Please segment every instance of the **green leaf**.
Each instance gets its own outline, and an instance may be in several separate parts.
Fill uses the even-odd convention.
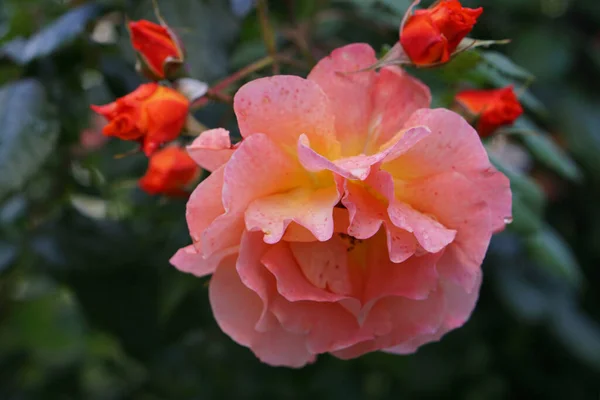
[[[536,78],[532,74],[523,68],[517,65],[509,58],[501,53],[494,51],[484,51],[480,53],[482,60],[501,73],[509,77],[525,81],[530,81]]]
[[[334,0],[334,2],[341,3],[352,3],[354,6],[362,8],[369,8],[373,6],[376,2],[378,0]]]
[[[2,272],[10,267],[16,258],[17,256],[17,248],[14,244],[4,241],[0,241],[0,272]]]
[[[567,303],[558,306],[552,321],[552,326],[556,335],[570,351],[583,361],[597,370],[600,370],[600,325],[593,319],[585,313],[577,309],[576,305]]]
[[[14,62],[21,65],[27,64],[41,57],[47,56],[69,44],[84,31],[88,23],[102,14],[104,7],[98,4],[90,3],[73,9],[62,16],[44,28],[33,36],[27,39],[20,37],[13,40],[5,44],[0,50],[0,56],[9,58]]]
[[[481,60],[480,52],[475,51],[468,52],[463,52],[452,58],[452,60],[438,69],[445,80],[451,83],[460,82],[464,80],[466,74],[478,65]]]
[[[379,2],[383,4],[389,8],[394,12],[400,16],[403,16],[408,9],[412,2],[412,0],[380,0]],[[398,26],[400,26],[400,21],[398,21]]]
[[[525,243],[532,259],[536,261],[549,272],[561,279],[564,279],[572,285],[577,287],[581,284],[582,278],[582,273],[579,265],[572,252],[570,247],[558,233],[548,226],[539,231],[525,240]]]
[[[534,234],[540,230],[543,222],[543,213],[545,205],[545,196],[542,190],[537,183],[527,176],[513,169],[506,165],[494,155],[490,154],[490,160],[497,169],[509,178],[513,195],[513,221],[509,228],[523,235],[529,235]]]
[[[542,134],[534,124],[523,118],[518,120],[512,132],[519,135],[524,144],[528,147],[532,154],[537,160],[553,170],[565,178],[574,181],[580,181],[583,176],[575,163],[566,152],[556,145],[554,141],[546,134]]]
[[[58,137],[59,125],[55,118],[54,110],[47,101],[44,88],[37,80],[27,79],[4,86],[0,89],[0,141],[0,199],[8,193],[20,189],[30,177],[36,173],[53,150]]]
[[[10,312],[7,316],[6,325],[0,332],[0,337],[7,334],[6,330],[14,332],[10,337],[16,342],[12,346],[31,352],[37,362],[48,365],[64,365],[81,356],[85,348],[84,337],[84,322],[76,303],[75,299],[70,291],[62,288],[58,288],[31,299],[24,299],[13,303]],[[35,282],[32,278],[22,283],[21,286],[29,284],[34,286]]]
[[[567,143],[570,151],[578,161],[589,173],[588,177],[595,180],[600,179],[600,164],[598,161],[598,155],[600,151],[600,132],[598,128],[600,125],[600,115],[598,111],[600,103],[593,98],[586,97],[574,92],[566,92],[558,109],[557,108],[559,127],[562,137]]]
[[[490,160],[496,168],[510,179],[513,194],[519,196],[525,204],[528,207],[537,214],[541,216],[542,213],[545,206],[545,196],[542,190],[537,183],[527,176],[522,173],[511,168],[505,164],[495,156],[490,154]]]
[[[540,215],[532,210],[523,199],[521,195],[517,192],[513,192],[513,202],[512,206],[513,222],[509,225],[510,229],[522,235],[527,235],[534,234],[541,229],[543,221]]]

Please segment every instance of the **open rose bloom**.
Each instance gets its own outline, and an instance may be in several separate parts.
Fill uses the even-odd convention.
[[[207,130],[188,148],[191,157],[213,173],[196,188],[187,205],[187,219],[193,245],[180,250],[171,260],[178,269],[200,276],[212,274],[209,293],[214,316],[223,331],[268,364],[299,367],[315,360],[317,354],[329,352],[340,358],[352,358],[377,349],[404,355],[464,324],[475,306],[482,278],[481,265],[493,233],[502,229],[511,216],[511,194],[508,179],[492,167],[476,131],[459,115],[444,109],[431,109],[429,88],[396,67],[350,74],[377,62],[373,49],[364,44],[354,44],[336,50],[313,69],[307,79],[293,76],[278,76],[250,81],[237,92],[234,105],[243,141],[232,149],[227,130]]]

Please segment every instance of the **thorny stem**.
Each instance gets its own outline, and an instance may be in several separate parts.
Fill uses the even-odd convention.
[[[152,0],[153,10],[157,19],[163,25],[167,25],[160,11],[158,0]]]
[[[294,29],[290,29],[283,31],[283,34],[287,36],[287,39],[294,43],[297,47],[306,61],[313,66],[317,63],[310,49],[310,45],[305,36],[306,35],[302,32],[306,29],[303,27],[299,27]]]
[[[207,94],[191,105],[194,110],[200,108],[207,104],[212,97],[219,100],[224,100],[224,96],[231,97],[220,93],[225,89],[234,83],[259,70],[271,65],[275,60],[275,58],[271,56],[267,56],[243,68],[220,81],[213,86],[208,90]]]
[[[199,99],[191,105],[191,109],[198,109],[206,105],[211,100],[215,100],[227,103],[231,103],[233,98],[229,95],[222,92],[233,84],[249,75],[270,65],[277,61],[302,69],[308,69],[311,67],[300,61],[297,61],[285,54],[281,54],[274,57],[270,55],[258,60],[227,77],[215,84],[208,90],[207,94]]]
[[[264,43],[270,56],[274,59],[273,66],[273,74],[280,74],[280,68],[278,63],[276,60],[276,55],[277,51],[275,34],[269,18],[269,12],[268,7],[267,0],[258,0],[256,5],[262,33]]]
[[[211,99],[219,101],[225,103],[232,103],[233,99],[230,95],[224,93],[218,92],[216,92],[209,90],[206,95],[209,99]]]

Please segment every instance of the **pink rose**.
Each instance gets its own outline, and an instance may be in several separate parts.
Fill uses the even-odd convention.
[[[306,79],[288,75],[255,80],[242,87],[235,96],[235,110],[244,140],[233,150],[226,130],[207,130],[188,149],[193,159],[214,173],[197,187],[187,205],[187,221],[194,245],[182,249],[170,260],[178,269],[200,276],[214,274],[210,283],[210,300],[218,325],[235,341],[250,348],[264,363],[298,367],[315,360],[317,354],[328,352],[344,359],[379,350],[400,354],[409,353],[465,323],[475,306],[481,281],[481,267],[492,233],[503,229],[512,212],[509,180],[493,168],[477,134],[461,116],[444,109],[429,109],[430,95],[428,88],[395,66],[379,71],[344,74],[376,63],[374,50],[366,44],[354,44],[338,49],[318,64]]]

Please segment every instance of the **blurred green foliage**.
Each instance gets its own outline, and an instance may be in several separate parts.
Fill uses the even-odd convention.
[[[284,398],[370,399],[415,398],[497,399],[514,398],[597,399],[600,394],[600,210],[600,113],[600,3],[596,0],[464,0],[465,5],[483,5],[486,10],[472,36],[487,39],[512,38],[511,45],[464,54],[440,69],[411,71],[431,85],[438,106],[450,106],[454,94],[464,86],[493,87],[514,84],[528,113],[504,134],[485,143],[495,164],[510,177],[514,195],[514,223],[494,239],[484,267],[485,279],[479,304],[469,324],[408,357],[373,354],[349,362],[325,355],[304,370],[276,369],[260,364],[248,350],[235,344],[218,329],[210,312],[205,281],[181,274],[168,265],[169,256],[188,242],[183,201],[148,197],[134,186],[147,164],[140,154],[115,160],[114,156],[131,150],[132,144],[115,141],[93,145],[84,137],[98,129],[88,105],[105,103],[134,89],[140,82],[122,18],[153,18],[150,0],[59,1],[55,0],[4,0],[0,6],[0,270],[0,399],[191,399]],[[289,51],[297,62],[284,68],[284,73],[307,74],[310,64],[336,47],[352,41],[366,41],[382,51],[397,40],[399,22],[408,0],[289,0],[270,2],[279,51]],[[162,0],[161,12],[185,42],[191,75],[211,83],[267,54],[251,0]],[[206,126],[236,125],[230,107],[213,103],[196,114]]]

